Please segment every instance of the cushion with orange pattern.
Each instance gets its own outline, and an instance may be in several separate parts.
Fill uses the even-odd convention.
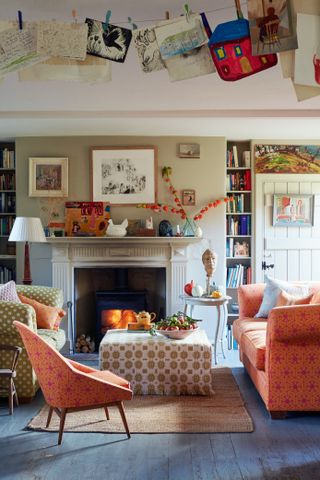
[[[36,313],[37,327],[40,329],[45,329],[58,330],[60,323],[62,319],[67,313],[62,309],[57,307],[48,306],[37,301],[24,296],[25,295],[18,294],[19,298],[23,304],[27,304],[33,307]]]
[[[310,295],[301,297],[298,298],[297,296],[289,294],[283,290],[282,289],[278,296],[277,300],[276,307],[286,306],[299,305],[305,305],[310,303],[314,295],[311,293]]]

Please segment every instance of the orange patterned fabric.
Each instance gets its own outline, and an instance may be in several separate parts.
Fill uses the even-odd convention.
[[[66,314],[64,310],[60,308],[43,304],[35,300],[20,294],[18,296],[22,303],[27,304],[33,307],[36,313],[37,328],[42,329],[48,329],[55,330],[59,329],[59,326],[62,319]]]
[[[245,318],[236,321],[245,323],[243,329],[237,324],[237,335],[241,332],[240,339],[241,358],[246,368],[268,409],[272,411],[320,411],[320,297],[316,303],[307,305],[277,307],[271,310],[266,326],[265,363],[265,371],[259,370],[261,358],[254,350],[256,346],[261,350],[256,336],[262,333],[257,330],[246,331],[246,325],[254,326],[256,320]],[[255,314],[255,306],[262,301],[262,290],[260,285],[249,285],[239,291],[239,308],[242,313],[250,311]],[[310,284],[310,291],[316,294],[319,290],[319,283]]]
[[[241,336],[245,333],[250,331],[265,330],[266,330],[267,322],[266,320],[259,318],[246,318],[242,319],[239,319],[233,322],[232,328],[233,332],[233,335],[236,340],[239,345],[241,341]]]
[[[310,295],[301,298],[297,298],[297,297],[286,292],[282,290],[278,296],[277,300],[276,307],[283,306],[298,305],[302,305],[309,304],[313,296],[312,292]]]
[[[73,361],[69,361],[35,333],[28,327],[20,322],[14,321],[13,323],[18,330],[21,336],[31,362],[37,376],[38,380],[46,401],[50,406],[58,408],[71,408],[86,407],[132,399],[132,393],[129,383],[124,379],[116,376],[109,372],[100,372],[89,367],[85,367]]]
[[[240,345],[242,350],[246,355],[254,367],[259,370],[265,370],[265,364],[266,342],[266,330],[260,330],[256,331],[250,331],[245,333],[247,334],[242,335]]]
[[[250,317],[255,317],[259,310],[263,297],[265,286],[265,284],[257,284],[243,285],[239,287],[238,292],[239,314],[239,318]]]

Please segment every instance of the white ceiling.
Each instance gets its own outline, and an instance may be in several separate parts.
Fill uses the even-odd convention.
[[[320,130],[320,96],[301,102],[297,101],[291,81],[282,77],[280,66],[234,83],[224,82],[215,74],[170,84],[166,71],[145,75],[138,65],[135,49],[131,46],[125,64],[112,64],[112,82],[103,84],[86,84],[62,82],[19,82],[16,74],[8,75],[0,85],[0,138],[35,135],[215,135],[221,135],[234,138],[318,138]],[[127,17],[131,16],[138,25],[152,25],[153,21],[163,19],[167,9],[172,17],[179,15],[184,2],[176,0],[110,0],[106,3],[100,0],[20,0],[1,1],[1,19],[15,19],[17,10],[22,10],[24,20],[52,19],[72,21],[71,11],[75,7],[79,21],[83,21],[87,16],[103,20],[107,9],[112,9],[112,22],[126,25]],[[189,3],[191,9],[206,12],[210,24],[213,28],[219,23],[235,18],[234,0],[202,0]]]

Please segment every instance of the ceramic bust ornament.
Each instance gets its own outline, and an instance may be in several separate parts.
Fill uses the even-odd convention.
[[[217,254],[213,251],[209,249],[206,249],[202,256],[202,260],[206,273],[207,277],[206,286],[206,295],[209,296],[211,292],[210,287],[210,282],[213,275],[216,270]]]

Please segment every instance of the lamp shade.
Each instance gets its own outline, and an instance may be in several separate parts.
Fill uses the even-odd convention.
[[[46,242],[46,236],[45,238],[43,227],[40,218],[32,217],[16,217],[15,221],[10,234],[8,241],[21,242]]]

